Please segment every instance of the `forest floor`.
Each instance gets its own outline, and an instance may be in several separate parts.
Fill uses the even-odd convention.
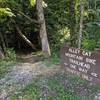
[[[24,87],[29,83],[35,78],[40,75],[50,74],[54,73],[60,69],[60,66],[57,66],[53,65],[49,67],[48,67],[42,62],[38,62],[34,64],[30,63],[20,63],[16,65],[12,68],[11,72],[10,72],[2,78],[0,80],[0,100],[10,100],[6,98],[10,98],[8,97],[11,96],[13,92],[14,93],[16,90],[20,90],[19,89]]]
[[[98,96],[100,92],[100,87],[98,86],[94,86],[86,81],[82,80],[78,77],[71,75],[68,73],[63,69],[62,69],[60,65],[55,65],[50,62],[50,60],[46,60],[45,58],[45,61],[40,61],[32,63],[33,62],[21,62],[13,66],[11,70],[5,75],[0,79],[0,100],[100,100],[100,98],[98,99],[94,99],[92,98],[96,98],[100,97]]]

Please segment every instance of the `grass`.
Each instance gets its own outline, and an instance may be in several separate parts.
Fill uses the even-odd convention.
[[[5,60],[0,60],[0,78],[1,78],[6,74],[9,72],[12,67],[13,66],[14,66],[16,62],[15,61],[7,60],[9,61]]]
[[[66,91],[64,87],[65,86],[61,86],[63,85],[57,80],[49,80],[49,85],[51,89],[51,90],[55,92],[55,96],[56,97],[50,96],[49,95],[48,100],[53,100],[55,98],[55,100],[78,100],[79,97],[72,91]]]
[[[45,89],[45,85],[43,88],[43,82],[41,87],[40,88],[39,83],[40,82],[34,82],[31,84],[27,86],[22,90],[13,96],[12,95],[11,100],[79,100],[77,98],[79,97],[73,93],[69,91],[69,92],[64,91],[63,85],[62,87],[59,83],[56,82],[58,81],[53,81],[52,79],[48,85],[49,90],[47,90]],[[50,93],[46,94],[47,91],[48,91]]]
[[[37,95],[38,96],[37,84],[33,82],[33,83],[25,87],[25,88],[18,92],[16,92],[16,94],[9,99],[11,100],[38,100],[37,97],[38,99]]]
[[[60,56],[59,58],[57,54],[56,54],[47,59],[44,59],[44,62],[48,67],[52,65],[59,65],[60,63]]]
[[[54,53],[52,57],[51,55],[51,62],[54,64],[60,64],[60,57],[56,54]]]
[[[10,97],[10,100],[93,100],[93,94],[98,93],[100,92],[100,86],[93,86],[89,84],[90,83],[86,81],[77,76],[74,76],[69,73],[65,73],[65,71],[60,71],[62,72],[55,73],[55,74],[50,76],[46,75],[47,76],[38,76],[37,79],[34,80],[24,88],[17,91]],[[45,60],[45,62],[48,66],[52,64],[59,64],[60,61],[58,56],[54,56],[50,58],[49,57],[49,61],[47,60]],[[5,66],[5,61],[0,64],[4,66],[1,67],[2,72],[1,70],[1,75],[8,71],[9,68],[11,68],[11,62],[6,63],[6,65]]]
[[[11,100],[93,100],[93,97],[88,97],[93,93],[97,93],[95,92],[100,91],[100,87],[99,85],[97,89],[96,87],[98,86],[94,87],[96,86],[90,86],[88,82],[79,78],[80,77],[69,75],[69,73],[65,74],[67,73],[61,73],[61,72],[54,75],[50,76],[41,76],[33,81],[32,83],[28,85],[23,89],[18,91],[12,96],[11,95]],[[84,94],[84,87],[87,91],[86,90],[87,94]],[[79,90],[81,89],[82,87],[81,94]],[[89,94],[88,90],[92,91]]]
[[[14,66],[16,63],[16,54],[13,48],[7,48],[6,51],[6,55],[5,59],[1,60],[0,61],[0,78],[1,78],[6,74],[9,72],[13,65]]]

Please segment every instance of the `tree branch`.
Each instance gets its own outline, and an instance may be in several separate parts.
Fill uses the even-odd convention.
[[[39,24],[39,22],[31,18],[27,15],[26,16],[23,12],[19,11],[17,12],[20,14],[29,20],[29,21]]]

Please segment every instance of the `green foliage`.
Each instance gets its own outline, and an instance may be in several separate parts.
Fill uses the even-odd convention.
[[[10,48],[11,49],[7,49],[6,51],[6,55],[5,59],[1,60],[0,61],[0,78],[9,72],[11,68],[15,65],[16,61],[16,55],[14,50]]]
[[[60,64],[60,59],[59,54],[58,54],[54,52],[53,53],[51,57],[51,62],[54,64]]]
[[[41,90],[42,83],[41,84],[40,80],[43,79],[42,81],[44,80],[45,81],[42,77],[39,81],[39,78],[36,82],[35,80],[32,84],[26,86],[24,90],[23,88],[22,90],[18,92],[17,91],[15,95],[11,97],[11,100],[18,100],[16,99],[21,100],[30,100],[31,99],[36,100],[40,99],[38,100],[43,99],[44,100],[45,97],[42,97],[41,94],[43,93],[40,92]],[[46,100],[79,100],[77,98],[79,97],[73,93],[69,91],[69,92],[64,90],[64,88],[60,83],[59,85],[59,81],[55,80],[49,80],[48,83],[48,88],[54,92],[58,94],[56,95],[58,96],[54,97],[52,95],[47,97],[46,96]],[[41,86],[39,86],[40,83]]]
[[[16,59],[16,54],[13,48],[7,48],[6,51],[6,55],[7,53],[6,57],[7,55],[6,60],[11,60],[15,61]]]
[[[15,16],[12,12],[10,8],[0,8],[0,16],[9,16],[10,17]]]
[[[79,88],[83,89],[85,88],[87,93],[88,93],[87,91],[91,91],[91,93],[95,93],[100,90],[100,86],[98,84],[98,88],[94,85],[90,85],[87,81],[83,80],[79,77],[71,75],[68,73],[63,73],[59,72],[55,74],[50,76],[41,76],[34,80],[33,81],[32,83],[27,85],[25,88],[18,91],[11,97],[11,100],[92,100],[91,95],[92,94],[88,94],[91,96],[89,97],[88,97],[85,95],[78,92],[76,91],[80,91],[76,89],[78,88],[79,90]],[[81,91],[82,93],[82,90]]]
[[[7,19],[8,15],[10,17],[15,17],[14,13],[12,12],[10,8],[0,8],[0,22],[1,24],[5,22],[4,21]]]
[[[22,88],[21,92],[15,92],[17,93],[13,96],[12,96],[10,100],[18,100],[16,99],[21,100],[37,100],[38,97],[36,96],[38,96],[37,85],[34,81],[32,84],[28,85],[23,89]]]
[[[30,4],[33,8],[35,6],[36,2],[36,0],[29,0],[30,2]]]
[[[72,92],[70,91],[66,91],[64,87],[63,85],[62,87],[62,83],[61,85],[58,80],[49,80],[49,85],[53,92],[54,90],[57,94],[57,97],[56,95],[55,100],[78,100],[77,96]],[[48,96],[48,100],[53,100],[54,97],[50,96],[49,98]]]
[[[93,50],[95,48],[100,48],[100,41],[99,43],[100,39],[100,6],[99,8],[100,1],[98,0],[93,0],[95,1],[91,0],[88,0],[88,5],[87,6],[88,8],[86,10],[88,14],[88,17],[85,17],[85,21],[83,21],[88,23],[85,24],[83,37],[84,38],[83,41],[82,46],[83,44],[83,48],[90,50]]]
[[[1,78],[10,71],[13,66],[14,66],[16,62],[12,60],[7,61],[9,60],[0,60],[0,78]]]
[[[38,31],[37,26],[38,25],[31,21],[31,20],[36,18],[36,12],[34,11],[34,7],[30,7],[30,3],[29,0],[5,0],[5,2],[2,2],[1,0],[0,4],[2,9],[0,10],[0,14],[3,16],[0,16],[0,30],[2,33],[5,40],[5,44],[6,48],[17,48],[17,49],[21,48],[21,47],[24,43],[22,39],[20,39],[19,35],[18,37],[18,32],[16,31],[15,24],[16,23],[22,32],[24,34],[25,34],[26,37],[31,37],[30,35],[34,36],[33,38],[35,38],[35,40],[36,40],[35,33]],[[3,44],[0,40],[0,45],[4,45]],[[18,47],[18,44],[20,44],[20,47]],[[36,42],[36,45],[38,40],[34,42]],[[32,38],[32,42],[34,41],[34,39],[33,40]]]
[[[84,39],[82,43],[83,44],[83,48],[87,50],[94,50],[94,49],[96,46],[96,41],[92,39],[91,40],[87,39]]]
[[[79,28],[80,10],[80,1],[78,0],[72,0],[74,1],[66,0],[43,0],[43,4],[45,17],[47,30],[51,50],[53,55],[59,52],[60,50],[60,46],[61,48],[62,44],[71,42],[71,40],[75,39],[74,43],[78,42],[77,41],[78,34]],[[0,0],[0,27],[1,25],[0,29],[5,39],[5,41],[7,48],[16,46],[17,48],[18,46],[17,40],[19,42],[21,42],[19,44],[22,45],[22,43],[21,39],[17,38],[16,37],[17,32],[16,32],[14,23],[11,21],[14,20],[20,28],[23,34],[24,33],[27,37],[31,37],[29,36],[34,35],[34,38],[36,38],[34,34],[38,33],[39,33],[39,28],[38,24],[35,23],[31,20],[33,19],[37,20],[37,13],[35,8],[36,0]],[[84,0],[84,12],[83,31],[83,39],[82,48],[91,50],[95,48],[100,48],[100,9],[99,4],[100,6],[100,1],[98,0]],[[38,41],[39,42],[41,41],[37,39],[36,44],[36,46]],[[10,37],[13,37],[14,41],[12,39],[8,38]],[[0,40],[0,45],[2,44]],[[73,34],[72,38],[71,35],[71,34]],[[32,39],[32,43],[33,41],[34,39]],[[40,46],[40,42],[39,44],[38,46]],[[8,37],[8,33],[9,35],[9,37]],[[93,44],[90,43],[93,42]],[[10,39],[10,44],[9,42]],[[71,4],[72,2],[72,6]]]
[[[47,25],[48,37],[50,42],[51,50],[52,52],[56,52],[60,50],[61,45],[68,40],[69,40],[69,31],[70,31],[68,27],[68,9],[67,4],[68,6],[68,0],[54,0],[56,1],[52,0],[45,0],[45,2],[46,2],[48,6],[44,9],[45,16]]]

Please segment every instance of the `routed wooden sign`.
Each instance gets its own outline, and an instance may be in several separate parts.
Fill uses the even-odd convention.
[[[68,71],[74,74],[78,75],[87,80],[93,82],[97,84],[100,84],[100,53],[90,52],[89,52],[82,50],[74,48],[70,48],[70,47],[65,46],[61,48],[61,64],[64,68],[65,66],[67,70]]]

